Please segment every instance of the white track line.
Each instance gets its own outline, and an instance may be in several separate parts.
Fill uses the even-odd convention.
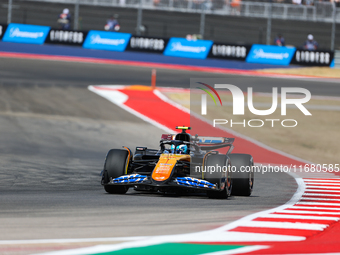
[[[288,209],[292,209],[295,208],[300,209],[304,209],[309,210],[313,209],[316,210],[334,210],[339,211],[340,208],[328,207],[324,207],[314,206],[314,204],[306,206],[295,206]]]
[[[318,194],[327,195],[329,195],[324,193],[340,193],[340,190],[324,190],[312,189],[308,189],[307,187],[306,192],[318,192]]]
[[[329,220],[338,221],[340,218],[336,217],[332,217],[316,216],[297,215],[288,215],[274,214],[270,214],[259,218],[276,218],[281,219],[279,218],[290,219],[298,219],[321,220]]]
[[[105,91],[94,88],[97,86],[89,86],[88,89],[93,92],[103,97],[130,113],[151,124],[167,132],[171,133],[175,132],[175,131],[163,125],[162,125],[155,121],[142,114],[127,106],[124,103],[128,98],[125,94],[119,91],[115,90],[105,90]]]
[[[111,252],[127,248],[143,247],[160,244],[168,242],[175,242],[179,243],[188,242],[202,242],[204,245],[204,242],[224,242],[228,239],[228,242],[241,242],[246,240],[250,242],[271,241],[302,241],[306,239],[305,237],[301,236],[277,235],[251,233],[235,232],[216,233],[214,230],[209,231],[195,233],[178,235],[160,236],[151,237],[145,240],[138,240],[134,242],[128,242],[110,245],[98,245],[91,247],[82,248],[69,250],[58,251],[43,253],[38,255],[79,255],[99,253]],[[257,246],[263,248],[267,248],[262,246]]]
[[[336,206],[333,208],[340,208],[340,203],[328,203],[312,202],[299,202],[296,204],[313,205],[317,205],[317,206],[321,205],[332,206]]]
[[[329,182],[340,183],[340,179],[326,180],[320,180],[316,179],[318,180],[312,179],[304,179],[304,180],[306,183],[311,182]]]
[[[293,229],[312,230],[316,230],[321,231],[328,227],[328,224],[316,224],[300,223],[280,222],[275,222],[255,221],[251,221],[249,222],[245,222],[240,224],[239,226],[250,227],[265,228],[269,228],[288,229]]]
[[[90,242],[88,243],[95,242],[105,242],[126,241],[135,241],[145,239],[149,237],[143,236],[137,236],[135,237],[124,237],[104,238],[92,238],[72,239],[46,239],[26,240],[2,240],[0,241],[0,245],[4,245],[23,244],[42,244],[61,243],[79,243]]]
[[[292,254],[284,254],[287,255],[340,255],[340,254],[339,252],[333,253],[327,253],[321,252],[323,253],[306,253]]]
[[[308,185],[312,185],[327,186],[325,187],[330,186],[336,186],[340,187],[340,183],[336,182],[305,182],[307,186]]]
[[[234,254],[247,253],[252,252],[257,250],[269,248],[269,246],[259,245],[251,245],[253,246],[248,246],[235,249],[223,251],[214,252],[210,253],[205,253],[201,255],[229,255]]]
[[[182,111],[187,113],[190,114],[190,110],[187,108],[173,101],[163,94],[157,89],[152,92],[163,101],[177,108]]]
[[[314,196],[321,197],[319,196],[331,197],[329,198],[334,197],[339,197],[340,199],[340,194],[330,194],[314,193],[309,193],[307,192],[303,195],[306,196]]]
[[[175,239],[169,239],[166,241],[181,242],[198,242],[202,243],[221,242],[274,242],[295,241],[299,241],[307,239],[305,236],[283,235],[278,234],[258,233],[249,232],[229,231],[223,232],[212,230],[209,231],[177,236],[179,237]]]
[[[325,179],[330,179],[328,178],[336,176],[332,174],[327,174],[325,175],[313,175],[313,179],[314,178],[318,180]],[[295,172],[302,178],[311,178],[311,175],[313,174],[309,173],[307,173]],[[330,176],[331,175],[333,176]]]
[[[226,225],[216,229],[214,230],[219,231],[227,231],[235,228],[242,225],[243,224],[251,221],[255,219],[256,218],[264,216],[269,214],[270,213],[278,211],[276,210],[281,210],[286,209],[296,204],[301,198],[305,190],[305,186],[302,178],[300,178],[296,177],[293,173],[287,173],[290,175],[294,177],[296,182],[297,182],[298,186],[297,190],[291,199],[285,204],[275,208],[264,211],[263,211],[246,216],[240,219]]]
[[[306,200],[321,201],[332,201],[339,202],[340,204],[340,200],[337,198],[326,198],[310,197],[305,197],[305,193],[301,200]]]
[[[277,211],[277,213],[290,214],[313,214],[328,215],[328,214],[331,215],[340,215],[340,212],[319,212],[311,211],[295,210],[279,210],[281,211]]]
[[[340,190],[340,186],[338,187],[331,187],[319,186],[315,186],[307,185],[309,186],[306,185],[307,188],[324,188],[325,190],[323,191],[327,191],[328,189],[333,190],[331,189],[336,189]]]
[[[99,245],[91,247],[75,249],[71,250],[58,251],[52,252],[42,253],[36,254],[39,255],[81,255],[88,254],[107,253],[116,251],[127,248],[134,248],[146,246],[153,245],[161,244],[162,242],[157,241],[159,242],[149,242],[142,244],[138,242],[133,244],[129,246],[125,244],[111,245]],[[254,245],[250,246],[242,247],[234,249],[218,252],[208,253],[203,254],[205,255],[224,255],[237,254],[256,251],[257,250],[268,248],[270,246],[258,245]]]
[[[313,185],[320,185],[321,187],[334,186],[338,186],[340,189],[340,184],[338,183],[333,183],[317,182],[311,182],[313,183],[306,182],[307,187],[308,186]]]

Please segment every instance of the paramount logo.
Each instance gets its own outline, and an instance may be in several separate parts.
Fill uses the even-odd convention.
[[[44,36],[44,33],[42,32],[36,32],[20,31],[20,29],[18,28],[12,28],[10,31],[10,37],[12,38],[16,37],[25,38],[30,38],[35,39],[40,38]]]
[[[289,53],[278,53],[268,52],[264,52],[263,49],[256,49],[258,50],[254,50],[255,56],[253,56],[253,58],[257,58],[274,59],[281,60],[289,58]]]
[[[179,51],[184,52],[199,53],[204,52],[208,49],[206,47],[202,46],[187,46],[183,45],[179,42],[172,43],[172,47],[171,51]]]
[[[116,46],[125,44],[125,39],[115,39],[103,38],[99,36],[101,35],[93,35],[91,38],[91,44],[96,44],[111,45]]]

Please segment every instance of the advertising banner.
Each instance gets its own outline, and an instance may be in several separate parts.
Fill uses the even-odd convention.
[[[52,44],[62,44],[67,45],[82,46],[88,32],[82,31],[68,31],[56,29],[51,29],[46,39],[45,43]]]
[[[276,46],[262,45],[254,44],[251,48],[249,53],[246,59],[246,62],[253,63],[271,64],[278,65],[289,65],[293,57],[296,48],[292,47],[284,47]]]
[[[50,27],[33,25],[19,24],[18,24],[13,23],[9,24],[5,33],[2,39],[3,41],[10,42],[26,43],[37,44],[42,44],[44,43],[50,29]]]
[[[316,50],[312,51],[306,50],[297,49],[292,60],[291,64],[295,64],[309,66],[330,66],[334,57],[334,52],[330,51],[322,51]]]
[[[126,33],[112,32],[100,31],[90,30],[83,45],[84,48],[93,49],[105,50],[116,51],[124,51],[126,47],[129,42],[131,35],[131,34]]]
[[[240,45],[224,43],[218,43],[214,42],[213,46],[212,46],[208,56],[210,58],[230,59],[237,60],[245,60],[249,51],[251,47],[251,45]]]
[[[7,27],[7,25],[0,24],[0,40],[1,40],[3,36],[6,31]]]
[[[132,35],[130,39],[129,43],[126,49],[126,50],[133,51],[140,51],[158,53],[163,53],[164,50],[169,40],[169,39],[164,38],[150,37],[140,36],[136,36]]]
[[[169,56],[183,57],[190,58],[205,59],[207,56],[210,50],[213,43],[213,41],[205,40],[189,40],[182,38],[171,38],[164,52],[164,55]]]

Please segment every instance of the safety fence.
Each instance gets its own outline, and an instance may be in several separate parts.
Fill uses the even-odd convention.
[[[255,1],[219,0],[0,0],[0,19],[7,11],[7,24],[14,22],[25,23],[27,18],[32,19],[32,15],[41,15],[41,13],[32,11],[27,5],[50,6],[54,4],[63,4],[72,9],[73,23],[73,29],[77,30],[82,28],[83,24],[93,23],[97,22],[97,12],[96,8],[119,8],[120,11],[129,9],[133,10],[137,9],[137,17],[133,17],[137,23],[134,28],[129,27],[129,31],[138,35],[145,35],[152,22],[153,35],[158,35],[166,34],[168,25],[166,23],[161,33],[159,27],[163,21],[157,20],[157,11],[182,14],[187,13],[190,15],[200,15],[199,20],[191,20],[189,23],[194,26],[199,26],[199,33],[202,38],[215,39],[214,36],[221,37],[215,34],[215,28],[208,20],[213,16],[218,18],[239,18],[243,17],[246,20],[256,18],[258,22],[265,19],[267,23],[259,25],[258,33],[259,41],[262,44],[262,36],[265,35],[263,42],[270,46],[273,38],[272,33],[277,33],[276,31],[288,30],[286,25],[277,26],[274,21],[295,22],[313,22],[305,25],[304,29],[309,31],[314,34],[321,29],[317,26],[314,26],[314,22],[323,27],[321,31],[327,39],[324,39],[322,43],[332,50],[339,48],[339,43],[336,43],[336,24],[340,22],[340,9],[334,1],[323,2],[315,0],[308,0],[309,5],[301,5],[281,3],[276,3],[275,0],[264,2],[259,0]],[[155,19],[151,22],[143,15],[143,11],[147,12],[154,11]],[[95,7],[92,14],[88,10],[85,19],[82,13],[82,9],[86,9],[90,7]],[[45,20],[45,23],[41,22],[32,23],[39,25],[52,25]],[[244,34],[247,34],[251,28],[250,23]],[[131,19],[126,18],[125,23],[131,23]],[[18,13],[21,13],[22,17],[18,20]],[[87,27],[84,29],[98,29],[93,27]],[[290,33],[300,33],[298,30]],[[331,24],[331,29],[327,28]],[[150,23],[147,25],[143,22]],[[299,36],[293,35],[294,38]],[[128,29],[126,25],[124,29]]]
[[[198,12],[204,11],[207,13],[212,13],[220,15],[236,15],[248,17],[257,17],[266,18],[271,17],[281,19],[304,20],[308,20],[328,22],[333,22],[334,16],[338,23],[340,20],[340,15],[337,15],[336,6],[331,1],[327,2],[314,1],[312,5],[301,5],[270,2],[243,1],[209,0],[80,0],[31,0],[29,1],[48,2],[70,4],[93,5],[98,6],[131,7],[129,8],[158,9],[171,11]]]
[[[183,38],[162,38],[156,37],[138,36],[127,33],[113,32],[92,30],[88,31],[67,31],[56,29],[46,26],[42,26],[12,23],[8,25],[0,25],[0,39],[5,42],[40,44],[60,44],[71,45],[81,47],[88,49],[95,49],[113,51],[141,51],[161,54],[168,56],[202,59],[210,58],[227,59],[245,61],[249,63],[257,63],[279,65],[287,65],[294,64],[310,66],[334,66],[334,52],[326,50],[316,50],[312,51],[293,47],[285,47],[255,44],[251,45],[232,44],[215,42],[210,40],[190,40]]]

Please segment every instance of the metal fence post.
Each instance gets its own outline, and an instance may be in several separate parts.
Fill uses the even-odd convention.
[[[335,42],[336,25],[337,8],[336,7],[335,2],[333,2],[333,20],[332,24],[331,41],[331,48],[332,52],[334,50]]]
[[[78,30],[79,26],[79,10],[80,0],[77,0],[75,6],[74,22],[74,30]]]
[[[340,68],[340,52],[339,50],[335,50],[334,55],[334,68]]]
[[[272,17],[272,0],[271,0],[269,5],[269,9],[267,23],[267,27],[266,40],[266,44],[269,45],[270,45],[271,39],[271,33]]]
[[[7,24],[10,24],[12,19],[12,0],[8,0],[8,7],[7,20]]]
[[[139,0],[139,5],[137,17],[137,27],[136,31],[137,35],[141,35],[142,18],[142,0]]]
[[[205,22],[205,14],[204,1],[201,6],[201,12],[200,27],[200,31],[201,39],[204,39]]]

